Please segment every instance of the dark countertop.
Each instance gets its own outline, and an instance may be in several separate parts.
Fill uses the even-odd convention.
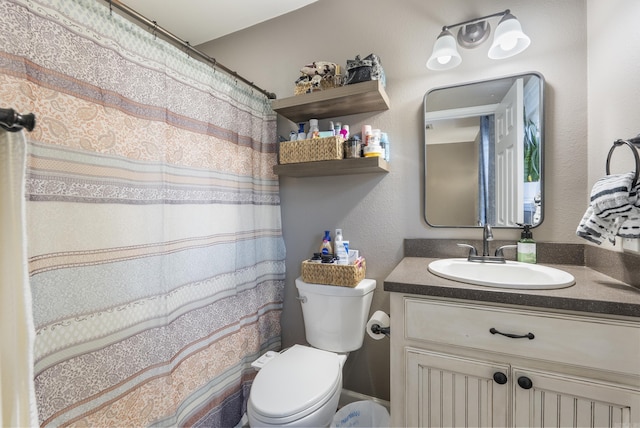
[[[640,317],[640,289],[634,287],[587,267],[574,265],[544,264],[570,273],[576,278],[576,284],[568,288],[549,290],[527,290],[496,288],[463,283],[439,277],[428,271],[428,264],[436,258],[418,257],[405,257],[384,281],[384,291],[469,300],[480,302],[516,305],[621,316]]]

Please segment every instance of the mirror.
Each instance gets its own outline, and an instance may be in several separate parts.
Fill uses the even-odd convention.
[[[433,89],[424,96],[425,156],[425,220],[432,227],[478,227],[487,223],[495,227],[518,228],[518,224],[530,224],[534,227],[542,224],[544,203],[543,178],[544,119],[543,97],[544,80],[541,74],[533,73]]]

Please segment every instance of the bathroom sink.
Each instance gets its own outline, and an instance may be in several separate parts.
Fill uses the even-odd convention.
[[[575,284],[575,278],[570,274],[561,270],[536,264],[532,264],[513,261],[506,261],[506,263],[490,263],[472,262],[462,258],[454,258],[452,259],[442,259],[431,262],[428,267],[429,271],[438,276],[453,280],[476,285],[515,289],[554,289],[570,287]]]

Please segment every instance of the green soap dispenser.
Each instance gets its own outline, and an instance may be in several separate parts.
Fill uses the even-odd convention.
[[[520,262],[533,263],[537,263],[537,255],[536,242],[534,241],[532,233],[530,229],[531,225],[525,224],[523,226],[523,230],[521,234],[521,238],[517,244],[517,260]]]

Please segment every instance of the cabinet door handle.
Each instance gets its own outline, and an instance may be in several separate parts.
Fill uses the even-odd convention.
[[[530,332],[524,335],[519,335],[508,333],[503,333],[494,328],[490,328],[490,330],[489,330],[491,334],[498,334],[511,338],[519,339],[520,338],[529,338],[527,339],[532,340],[535,338],[534,334]]]
[[[507,377],[504,373],[500,372],[496,372],[493,374],[493,378],[495,382],[501,385],[507,383]]]
[[[533,385],[531,379],[525,376],[522,376],[518,378],[517,382],[520,387],[526,390],[531,389]]]

